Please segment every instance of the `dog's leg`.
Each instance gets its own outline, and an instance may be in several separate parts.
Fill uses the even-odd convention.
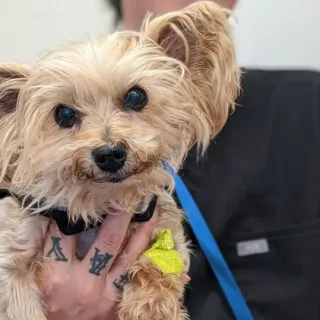
[[[119,314],[121,320],[184,320],[189,318],[184,308],[182,303],[184,291],[184,286],[180,278],[174,275],[164,274],[147,258],[142,256],[139,261],[129,268],[128,272],[130,281],[124,286],[123,297],[120,305]],[[182,217],[181,213],[171,201],[159,203],[159,221],[153,239],[155,239],[157,230],[164,228],[171,229],[173,234],[176,246],[184,261],[185,267],[185,272],[188,272],[190,259],[188,245],[185,240],[182,224]]]
[[[23,213],[16,202],[13,198],[7,197],[0,201],[0,313],[3,312],[9,320],[46,320],[41,301],[41,295],[39,285],[37,281],[37,274],[39,266],[42,241],[47,227],[48,222],[46,218],[40,218],[36,216]]]

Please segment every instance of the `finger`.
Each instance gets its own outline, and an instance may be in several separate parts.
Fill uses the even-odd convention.
[[[44,257],[48,258],[51,262],[55,262],[57,264],[61,264],[73,261],[75,256],[76,242],[76,236],[67,236],[61,233],[54,221],[52,221],[49,227],[44,247]]]
[[[97,237],[86,256],[82,261],[81,264],[91,275],[99,277],[101,275],[107,273],[116,257],[126,235],[129,224],[132,218],[132,215],[125,213],[120,213],[116,215],[108,215],[99,230]]]
[[[185,283],[185,285],[189,283],[191,279],[186,273],[184,273],[181,275],[181,279],[183,283],[184,285]]]
[[[129,279],[126,273],[126,269],[131,265],[138,260],[141,255],[147,248],[150,242],[151,237],[154,230],[157,224],[158,218],[158,210],[156,209],[152,218],[147,222],[139,225],[134,234],[130,238],[128,242],[123,251],[122,255],[117,258],[113,265],[108,274],[107,283],[108,296],[110,294],[117,295],[122,291],[124,286],[128,281]]]
[[[158,209],[156,209],[152,218],[148,222],[138,225],[133,234],[130,238],[128,242],[123,251],[122,255],[117,259],[117,266],[116,263],[114,267],[115,269],[119,264],[123,264],[128,265],[134,263],[147,248],[150,242],[151,237],[154,230],[157,224],[158,218]]]

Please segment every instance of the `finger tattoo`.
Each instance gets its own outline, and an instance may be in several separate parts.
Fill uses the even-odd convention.
[[[120,274],[120,279],[118,279],[114,280],[113,284],[118,290],[122,291],[124,290],[124,286],[129,282],[129,277],[128,273],[126,273],[121,275]]]
[[[51,236],[52,244],[52,248],[48,251],[47,256],[47,257],[51,258],[53,256],[55,257],[55,261],[63,262],[67,262],[68,260],[64,254],[62,250],[62,248],[60,242],[62,239],[63,238]]]
[[[97,248],[95,248],[95,252],[94,256],[90,259],[90,262],[92,266],[88,273],[98,276],[100,275],[102,270],[105,269],[109,261],[113,256],[107,253],[104,254],[99,252],[101,251]]]

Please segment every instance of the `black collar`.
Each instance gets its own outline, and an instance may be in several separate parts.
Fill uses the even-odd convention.
[[[66,235],[72,235],[80,233],[84,231],[95,227],[101,225],[101,221],[95,224],[91,223],[86,227],[84,220],[80,218],[75,222],[71,222],[68,217],[67,209],[54,207],[39,213],[43,216],[55,220],[61,232]],[[157,201],[158,196],[154,196],[150,202],[147,208],[144,212],[135,214],[132,219],[132,222],[146,222],[150,220],[153,216]],[[16,198],[20,202],[22,206],[26,207],[34,200],[30,197],[25,197],[10,193],[7,189],[0,189],[0,199],[8,196],[12,196]],[[39,204],[35,204],[35,205],[31,207],[37,208]]]

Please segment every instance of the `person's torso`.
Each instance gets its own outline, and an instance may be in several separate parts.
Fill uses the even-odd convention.
[[[206,219],[251,309],[255,320],[299,320],[304,318],[310,320],[320,319],[320,303],[317,292],[320,285],[320,195],[320,74],[311,72],[276,72],[248,71],[244,76],[242,99],[238,101],[240,105],[216,140],[211,145],[204,159],[197,164],[195,155],[191,153],[183,169],[180,173]],[[225,320],[234,319],[227,305],[213,274],[200,251],[196,248],[196,255],[192,261],[190,274],[192,281],[186,297],[192,320]]]

